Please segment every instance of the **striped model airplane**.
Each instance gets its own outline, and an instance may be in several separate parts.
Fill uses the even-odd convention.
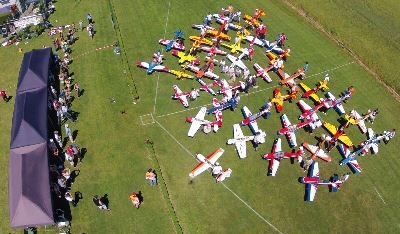
[[[218,149],[206,157],[201,154],[197,154],[196,157],[199,162],[200,160],[200,163],[193,169],[189,175],[189,177],[193,178],[197,176],[205,171],[210,168],[214,168],[216,165],[218,159],[223,155],[224,151],[224,149],[220,148]]]

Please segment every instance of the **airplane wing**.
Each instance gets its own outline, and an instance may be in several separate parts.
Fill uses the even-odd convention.
[[[159,42],[161,45],[165,45],[165,46],[169,44],[170,42],[170,40],[162,39],[160,39]]]
[[[280,164],[280,161],[275,159],[271,160],[270,159],[269,166],[268,176],[275,176]],[[282,150],[281,143],[281,139],[279,138],[277,138],[274,142],[273,148],[271,152],[272,154],[277,152],[281,152]]]
[[[254,135],[255,135],[259,132],[260,132],[258,125],[256,121],[253,121],[248,124],[250,129],[253,134]],[[251,116],[252,114],[248,108],[247,106],[243,106],[241,110],[244,117],[245,118],[247,118]]]
[[[242,140],[240,141],[236,141],[235,144],[236,149],[240,158],[242,159],[247,157],[246,152],[246,141]],[[234,134],[234,138],[237,139],[244,138],[244,135],[241,129],[239,124],[234,124],[233,126]]]
[[[189,176],[193,178],[194,177],[200,174],[205,171],[209,168],[210,168],[210,164],[202,162],[200,163],[193,169],[189,175]]]
[[[306,184],[305,200],[308,201],[313,201],[315,197],[317,190],[318,186],[313,184]],[[315,177],[319,178],[319,169],[318,162],[316,162],[314,161],[311,165],[308,173],[308,177]]]
[[[214,80],[217,79],[219,79],[219,76],[214,73],[210,71],[208,71],[204,73],[205,76],[210,78]]]
[[[291,147],[292,148],[297,146],[296,136],[294,132],[292,131],[290,131],[285,134],[288,140],[289,144]],[[286,114],[283,114],[281,117],[281,119],[283,127],[284,128],[291,126],[291,124]]]
[[[304,112],[308,111],[312,109],[306,102],[303,101],[305,100],[300,100],[299,102],[299,106],[302,112]]]
[[[161,65],[156,65],[153,69],[153,70],[160,71],[165,71],[165,72],[169,71],[169,68],[165,66]]]
[[[353,110],[349,113],[353,115],[354,115],[355,119],[356,117],[357,124],[361,132],[361,133],[365,134],[367,132],[367,128],[365,124],[365,122],[361,116],[357,111]]]
[[[376,143],[371,143],[369,146],[369,147],[371,150],[373,154],[374,154],[378,153],[379,147],[378,149],[378,144]],[[368,128],[367,133],[367,135],[368,139],[372,139],[375,135],[373,130],[372,128]]]
[[[228,54],[227,57],[232,63],[231,66],[237,66],[243,70],[248,70],[247,66],[240,60],[238,60],[238,58],[232,55]]]
[[[215,164],[216,161],[223,155],[224,151],[224,149],[220,148],[218,149],[209,155],[208,154],[207,159],[210,163]]]
[[[309,96],[315,103],[319,103],[321,102],[320,99],[317,94],[314,93]],[[299,85],[304,91],[304,93],[306,93],[311,90],[310,87],[309,87],[305,84],[304,83],[300,83]]]
[[[197,120],[204,120],[204,119],[207,109],[206,107],[202,107],[196,116],[192,123],[190,128],[188,132],[188,136],[190,137],[194,137],[195,134],[201,126],[201,122]]]
[[[340,103],[333,106],[333,107],[338,114],[341,115],[345,114],[345,111],[343,106],[342,103]],[[337,100],[334,95],[329,92],[327,92],[326,95],[327,98],[332,101],[336,101]]]
[[[351,147],[353,146],[353,144],[349,137],[348,138],[347,134],[344,133],[340,136],[339,136],[338,140],[345,144],[346,146]],[[328,132],[332,135],[335,135],[337,131],[337,129],[334,125],[327,122],[323,122],[323,125]]]
[[[340,153],[343,157],[344,159],[341,161],[347,161],[346,163],[350,168],[353,173],[358,174],[356,173],[361,173],[362,170],[357,161],[356,158],[348,160],[348,158],[351,153],[351,151],[343,144],[338,144],[338,146],[337,147]]]
[[[254,36],[249,36],[251,35],[247,36],[246,35],[246,40],[251,43],[252,41],[254,45],[255,44],[261,47],[263,47],[265,44],[263,41],[257,38],[254,38]]]
[[[145,62],[137,62],[137,66],[142,67],[148,69],[149,67],[149,63]]]
[[[331,160],[331,157],[327,154],[324,151],[324,150],[314,145],[312,145],[306,142],[304,142],[303,145],[303,147],[307,149],[310,153],[328,162],[332,161]]]
[[[256,71],[257,75],[258,76],[262,77],[265,81],[269,83],[270,82],[272,82],[272,80],[267,72],[267,71],[264,70],[259,64],[255,63],[253,66]]]

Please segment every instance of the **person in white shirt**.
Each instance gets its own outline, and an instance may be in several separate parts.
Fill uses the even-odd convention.
[[[214,168],[213,166],[212,174],[214,177],[218,176],[223,170],[221,166],[220,166],[218,162],[216,162]]]

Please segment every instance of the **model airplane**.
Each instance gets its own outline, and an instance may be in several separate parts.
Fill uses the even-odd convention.
[[[272,80],[269,75],[268,72],[269,71],[274,67],[271,65],[265,69],[264,69],[257,63],[256,62],[253,66],[256,71],[256,76],[260,77],[264,80],[269,83],[273,81]]]
[[[208,130],[211,126],[216,133],[218,130],[222,125],[222,112],[216,113],[216,121],[212,122],[204,119],[207,109],[206,107],[202,107],[198,113],[194,118],[190,116],[186,118],[186,121],[191,124],[188,134],[189,137],[194,137],[194,136],[200,127],[203,126],[203,129],[206,134]]]
[[[244,49],[242,48],[241,47],[241,40],[243,39],[239,38],[239,40],[233,44],[221,43],[221,46],[223,46],[229,49],[232,54],[237,53],[243,53]]]
[[[148,76],[149,75],[156,71],[161,72],[168,72],[169,70],[170,69],[166,66],[161,65],[163,60],[163,55],[159,52],[157,52],[153,54],[153,58],[152,62],[148,63],[149,62],[143,62],[139,61],[136,63],[138,67],[145,68],[147,72]]]
[[[216,98],[213,98],[213,108],[207,110],[207,114],[212,114],[218,111],[222,111],[226,109],[229,109],[234,110],[238,105],[240,98],[239,96],[231,98],[229,101],[221,104]]]
[[[210,46],[214,45],[213,44],[213,42],[205,38],[203,37],[205,36],[190,36],[189,39],[195,42],[193,43],[199,46],[202,44]]]
[[[248,109],[243,111],[244,106],[242,109],[243,116],[245,112],[247,117],[239,124],[242,126],[244,126],[256,121],[256,120],[262,116],[263,117],[266,119],[270,116],[271,116],[271,109],[272,105],[271,102],[266,102],[260,109],[260,111],[254,114],[250,115],[248,114],[251,114],[249,110],[248,112]]]
[[[206,30],[206,32],[209,36],[210,35],[218,40],[218,39],[227,40],[225,41],[230,41],[230,36],[222,32],[223,31],[225,27],[228,22],[226,21],[224,21],[221,25],[219,29],[220,30]]]
[[[274,50],[277,51],[276,54],[272,52],[271,51],[266,53],[266,55],[270,60],[270,64],[272,64],[278,60],[276,59],[281,59],[285,61],[288,59],[286,58],[290,56],[290,49],[286,49],[282,51],[280,51]]]
[[[335,145],[336,145],[337,141],[339,141],[343,143],[347,146],[349,147],[353,147],[353,144],[349,137],[344,132],[345,125],[342,125],[339,127],[338,128],[334,126],[334,125],[324,121],[323,124],[324,128],[333,136],[331,138],[327,137],[325,137],[325,141],[326,139],[330,144]]]
[[[313,160],[317,157],[325,161],[330,162],[331,162],[332,159],[331,158],[321,147],[310,144],[306,142],[305,141],[302,145],[305,149],[311,153],[311,157],[309,157]]]
[[[296,79],[302,79],[306,76],[305,75],[303,68],[297,70],[290,76],[286,73],[283,72],[282,69],[278,69],[278,75],[279,75],[281,79],[280,83],[281,85],[285,85],[289,87],[290,88],[296,85],[295,80]],[[285,74],[282,74],[283,73]]]
[[[213,83],[220,87],[220,89],[218,92],[218,94],[223,94],[226,100],[230,100],[233,97],[234,91],[238,90],[243,88],[244,85],[242,81],[241,80],[238,84],[230,85],[229,84],[225,79],[221,80],[217,80]]]
[[[219,76],[214,73],[210,71],[209,71],[207,67],[202,67],[202,68],[195,66],[191,64],[188,64],[184,66],[184,68],[193,72],[197,74],[195,75],[199,78],[204,77],[215,80],[215,79],[219,79]]]
[[[343,144],[338,144],[338,149],[340,153],[344,159],[338,164],[342,165],[346,164],[349,166],[353,173],[361,173],[362,170],[357,161],[357,157],[360,155],[368,154],[369,150],[375,155],[378,151],[378,145],[382,139],[386,145],[394,136],[396,131],[385,131],[384,134],[379,135],[375,135],[372,129],[370,127],[368,130],[368,139],[360,144],[355,151],[351,152],[349,148]]]
[[[343,118],[344,118],[345,121],[353,125],[358,125],[358,126],[360,130],[363,134],[367,133],[367,128],[365,124],[365,120],[372,121],[375,119],[378,113],[378,111],[377,109],[372,111],[371,110],[366,114],[362,116],[357,112],[358,111],[352,110],[349,114],[345,114]]]
[[[234,67],[236,66],[242,69],[243,70],[248,70],[247,66],[243,63],[242,59],[244,56],[248,56],[249,54],[247,49],[243,49],[243,50],[242,54],[237,57],[236,57],[232,55],[228,54],[227,57],[231,62],[232,63],[230,67]]]
[[[183,45],[183,41],[182,41],[184,34],[182,31],[179,30],[175,32],[175,34],[174,39],[170,40],[162,39],[159,40],[159,44],[166,46],[166,50],[167,52],[171,50],[172,49],[183,51],[185,50],[185,46]]]
[[[214,96],[216,96],[216,92],[215,94],[214,90],[212,90],[210,86],[212,86],[212,83],[211,85],[207,85],[202,79],[199,78],[195,79],[199,82],[201,87],[200,90],[205,91]]]
[[[179,58],[179,64],[181,64],[187,62],[192,62],[197,65],[200,64],[200,61],[194,56],[189,53],[186,54],[185,52],[174,50],[173,49],[171,54]]]
[[[269,169],[267,175],[270,176],[275,176],[280,164],[281,159],[295,158],[298,160],[298,164],[302,162],[302,156],[304,152],[301,146],[297,152],[282,152],[281,144],[281,140],[282,139],[278,138],[274,141],[274,144],[271,153],[267,154],[266,153],[263,157],[264,159],[269,160]]]
[[[174,75],[179,79],[184,78],[189,79],[193,79],[193,76],[184,72],[185,71],[169,70],[168,72]]]
[[[353,92],[354,92],[354,88],[351,86],[346,90],[344,91],[338,99],[336,99],[334,95],[329,92],[325,95],[329,101],[325,103],[325,107],[328,109],[330,108],[334,108],[335,110],[339,115],[340,116],[346,113],[345,112],[343,105],[341,104],[346,101],[351,97]]]
[[[310,126],[312,130],[313,130],[322,126],[322,122],[321,122],[319,117],[316,112],[317,110],[323,106],[323,104],[320,104],[315,107],[316,108],[311,108],[307,103],[302,100],[301,99],[298,103],[299,106],[302,112],[302,113],[299,118],[301,120],[307,120],[311,119],[312,121],[309,126]]]
[[[245,39],[251,44],[249,45],[253,45],[255,44],[260,47],[264,47],[267,43],[266,40],[260,39],[256,37],[258,36],[247,35]],[[269,45],[269,42],[268,43]]]
[[[284,114],[281,116],[281,120],[283,128],[278,131],[278,135],[286,135],[289,145],[292,148],[297,146],[297,144],[295,132],[296,131],[299,129],[309,125],[312,123],[312,119],[309,119],[303,122],[299,123],[295,125],[292,125],[289,120],[286,114]]]
[[[201,49],[199,50],[203,50],[202,51],[216,55],[227,55],[227,52],[223,51],[224,50],[218,49],[219,48],[212,46],[214,47],[203,46],[199,48]]]
[[[197,29],[202,31],[211,30],[215,30],[215,28],[211,26],[204,24],[192,24],[192,28]]]
[[[254,140],[255,135],[251,136],[244,136],[244,135],[239,124],[234,124],[233,126],[233,130],[234,138],[232,139],[228,139],[227,144],[232,145],[234,144],[237,152],[239,156],[239,158],[243,159],[247,157],[246,144],[247,141],[251,141]]]
[[[299,182],[305,184],[305,201],[313,201],[315,197],[317,189],[319,185],[325,185],[329,187],[330,192],[337,192],[343,184],[349,177],[349,174],[345,174],[339,179],[337,175],[332,176],[329,180],[320,180],[319,169],[318,162],[314,161],[311,165],[308,172],[308,176],[306,177],[301,177],[299,178]]]
[[[311,89],[306,85],[304,83],[300,83],[299,85],[304,91],[304,95],[303,93],[302,98],[307,98],[309,97],[313,99],[313,101],[318,103],[320,102],[320,98],[316,95],[317,92],[321,90],[324,91],[328,90],[330,88],[327,86],[329,79],[329,77],[327,73],[323,81],[319,81],[318,85]]]
[[[198,96],[199,98],[199,90],[197,89],[193,89],[192,91],[188,92],[182,92],[182,91],[177,85],[173,85],[174,93],[173,97],[172,95],[172,99],[180,100],[179,101],[185,108],[189,107],[188,98],[188,96],[191,100],[195,100]]]
[[[228,28],[234,30],[234,31],[238,31],[242,30],[243,27],[241,25],[232,23],[229,17],[226,17],[222,15],[218,14],[214,14],[213,17],[215,18],[217,23],[222,25],[223,24],[226,22],[228,22],[227,24]]]
[[[206,157],[201,154],[197,154],[196,157],[200,162],[191,172],[189,175],[189,177],[193,178],[210,168],[214,168],[216,166],[217,162],[218,159],[223,155],[224,151],[222,148],[220,148],[218,149]]]
[[[262,131],[260,130],[256,121],[256,115],[253,115],[250,111],[247,106],[243,106],[241,110],[242,114],[245,119],[241,122],[242,126],[247,125],[248,125],[253,135],[257,135],[257,134]],[[265,110],[266,111],[264,115],[266,116],[268,111],[268,107],[266,105]],[[262,115],[259,115],[261,112],[256,113],[260,116]],[[245,123],[247,124],[242,124]]]
[[[282,95],[278,87],[276,87],[273,92],[273,98],[271,99],[271,103],[275,104],[276,110],[278,113],[282,112],[283,108],[283,102],[287,100],[291,100],[296,98],[298,91],[299,90],[296,90],[287,95]]]
[[[259,19],[261,17],[266,15],[264,11],[256,9],[256,10],[253,16],[252,16],[245,14],[243,17],[243,18],[245,21],[245,22],[254,27],[259,27],[260,24]]]

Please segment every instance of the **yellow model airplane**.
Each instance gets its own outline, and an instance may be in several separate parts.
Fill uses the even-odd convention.
[[[193,79],[193,76],[184,72],[185,71],[169,70],[169,74],[170,73],[174,75],[179,79],[184,78],[189,79]]]
[[[236,43],[232,44],[221,43],[221,45],[227,48],[229,48],[231,53],[242,53],[241,43],[242,39],[242,37],[239,37],[239,39]]]
[[[290,49],[288,49],[284,50],[282,54],[277,55],[272,52],[271,51],[266,53],[266,55],[270,60],[270,64],[271,64],[275,63],[278,58],[284,59],[286,62],[286,59],[289,55],[290,57]]]
[[[260,10],[256,9],[256,13],[255,11],[254,16],[252,16],[245,14],[243,18],[246,22],[247,23],[250,25],[254,26],[255,27],[259,27],[260,24],[259,19],[261,17],[266,15],[264,11],[262,10]]]
[[[304,95],[303,93],[302,98],[306,98],[310,97],[314,102],[319,103],[320,103],[320,98],[315,94],[320,90],[325,91],[329,89],[328,85],[327,87],[329,81],[329,77],[327,75],[323,81],[319,81],[318,85],[312,89],[303,83],[300,83],[299,85],[304,91]]]
[[[189,39],[193,41],[194,41],[194,45],[196,45],[201,46],[199,45],[203,44],[211,46],[213,45],[213,42],[203,37],[195,36],[190,36]]]
[[[172,55],[173,55],[179,58],[179,64],[183,64],[182,63],[195,61],[197,58],[189,53],[187,54],[185,54],[185,52],[174,50],[172,51]]]
[[[286,95],[282,95],[278,87],[276,87],[273,92],[273,98],[269,101],[274,104],[275,104],[276,110],[278,113],[282,112],[283,108],[283,102],[287,100],[289,100],[296,99],[298,91],[297,89]]]
[[[353,147],[353,144],[349,137],[344,132],[345,125],[343,125],[338,128],[332,124],[331,124],[327,122],[323,121],[323,125],[324,127],[332,136],[331,142],[334,142],[338,140],[344,144],[349,147]],[[348,125],[347,123],[346,125]]]

